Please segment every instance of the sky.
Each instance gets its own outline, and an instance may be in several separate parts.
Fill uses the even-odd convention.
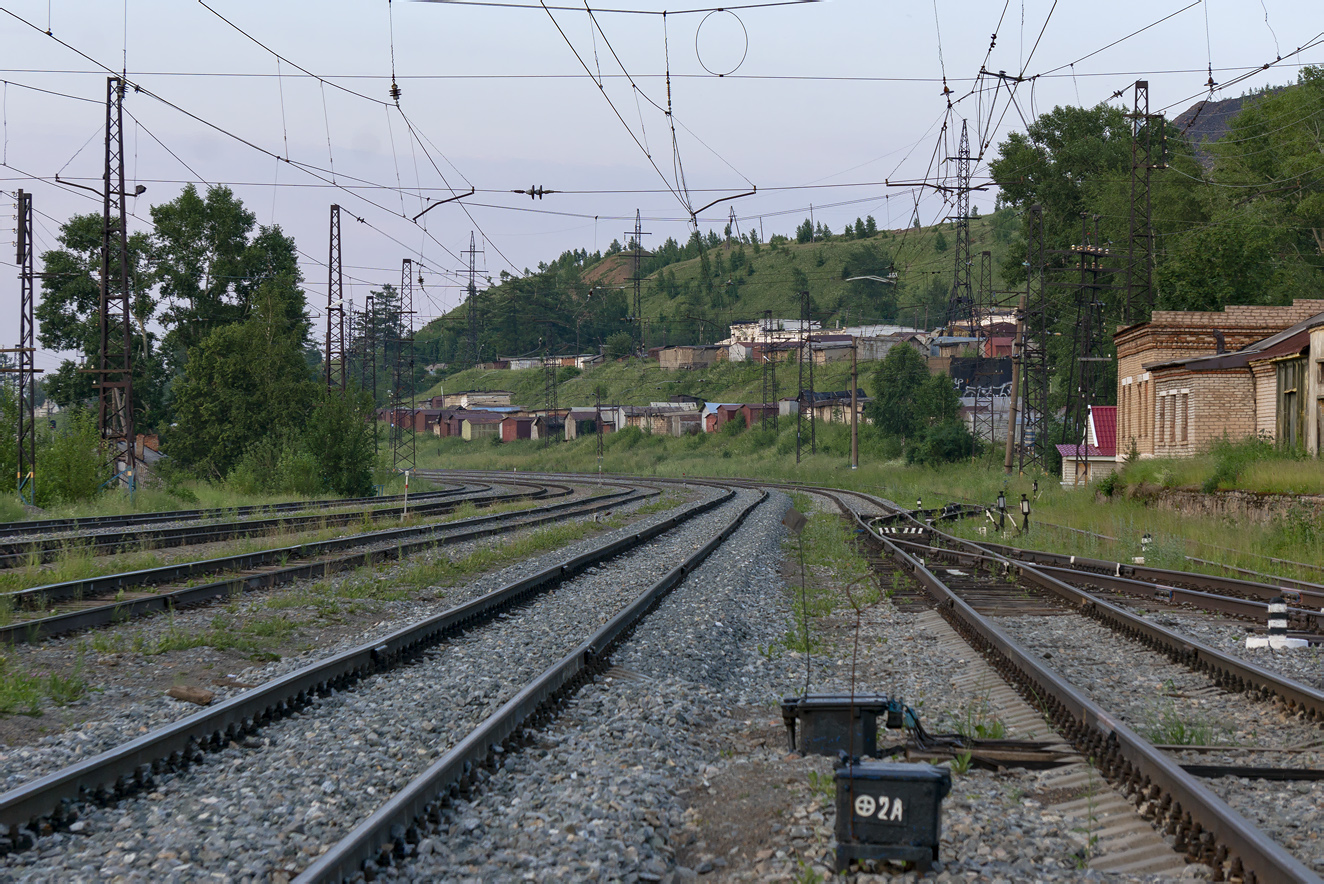
[[[11,347],[18,337],[19,286],[14,258],[14,192],[33,193],[38,251],[55,248],[60,224],[74,214],[100,211],[100,197],[54,180],[101,187],[107,71],[127,73],[125,140],[127,190],[147,189],[129,202],[131,230],[148,227],[150,206],[174,199],[186,183],[229,185],[262,224],[277,224],[297,241],[311,314],[318,323],[326,304],[329,205],[341,205],[345,292],[360,309],[370,289],[399,281],[402,258],[421,265],[424,285],[415,289],[419,325],[460,303],[473,235],[479,281],[522,272],[571,249],[604,250],[641,222],[646,249],[699,228],[721,232],[734,210],[738,229],[787,234],[810,215],[833,231],[869,214],[884,228],[936,223],[954,212],[947,192],[916,183],[951,184],[962,120],[969,126],[976,187],[988,184],[986,163],[1006,136],[1056,105],[1130,104],[1134,81],[1149,80],[1151,110],[1175,115],[1203,97],[1224,98],[1295,80],[1301,64],[1324,64],[1324,5],[1314,0],[1118,0],[1106,5],[1067,0],[934,0],[927,2],[742,0],[725,11],[706,11],[702,0],[667,7],[657,0],[615,0],[590,14],[571,0],[470,2],[178,0],[0,0],[0,117],[0,341]],[[971,194],[980,212],[992,211],[997,192],[991,187]],[[36,367],[53,371],[61,355],[42,350]],[[393,78],[402,91],[397,105],[388,94]],[[511,192],[542,188],[542,197]]]

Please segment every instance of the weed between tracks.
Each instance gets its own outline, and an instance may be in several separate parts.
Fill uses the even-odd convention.
[[[83,677],[84,661],[84,646],[80,646],[73,669],[69,673],[53,672],[42,675],[30,673],[12,665],[6,657],[0,656],[0,714],[20,714],[34,716],[41,715],[42,702],[47,700],[56,705],[66,705],[84,696],[88,688]]]
[[[852,544],[852,534],[840,518],[833,514],[814,512],[814,505],[806,495],[797,492],[790,495],[795,508],[806,515],[808,522],[799,537],[790,537],[782,544],[787,561],[798,577],[801,549],[804,560],[803,594],[798,586],[789,587],[792,615],[789,629],[781,643],[788,649],[802,654],[823,650],[823,640],[813,634],[815,622],[849,605],[848,590],[862,608],[877,603],[882,596],[868,563]]]

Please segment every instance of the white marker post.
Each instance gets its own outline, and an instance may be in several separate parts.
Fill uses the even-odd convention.
[[[1306,647],[1309,643],[1306,639],[1292,638],[1287,637],[1287,602],[1282,596],[1276,596],[1268,602],[1268,632],[1266,637],[1248,637],[1245,644],[1248,649],[1255,648],[1286,649]]]
[[[404,500],[402,514],[402,522],[406,521],[407,519],[408,498],[409,488],[410,470],[404,470],[405,481]]]

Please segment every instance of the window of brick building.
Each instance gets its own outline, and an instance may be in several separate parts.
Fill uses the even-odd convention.
[[[1165,415],[1167,400],[1166,396],[1158,395],[1156,408],[1157,414],[1157,420],[1155,428],[1155,445],[1159,446],[1163,444],[1163,431],[1166,426]]]
[[[1180,425],[1180,442],[1187,443],[1189,439],[1190,416],[1189,405],[1189,394],[1181,393],[1181,409],[1182,417]]]

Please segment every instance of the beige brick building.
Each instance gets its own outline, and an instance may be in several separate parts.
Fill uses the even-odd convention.
[[[1308,373],[1304,366],[1312,364],[1312,328],[1324,325],[1324,300],[1298,300],[1289,306],[1231,306],[1219,312],[1155,311],[1151,321],[1122,329],[1114,337],[1118,355],[1118,400],[1117,455],[1121,460],[1134,448],[1141,457],[1194,455],[1222,436],[1234,439],[1258,435],[1318,452],[1320,402],[1324,400],[1324,334],[1317,335],[1321,368]],[[1302,389],[1307,376],[1320,390]],[[1312,420],[1305,421],[1307,399]]]

